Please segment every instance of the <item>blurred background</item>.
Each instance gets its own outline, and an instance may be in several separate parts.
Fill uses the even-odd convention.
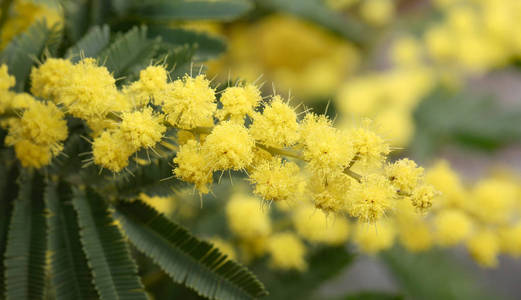
[[[169,22],[169,28],[197,39],[190,68],[202,67],[217,85],[226,86],[242,80],[261,85],[265,94],[281,94],[294,104],[303,103],[300,108],[328,114],[339,127],[347,128],[364,123],[366,118],[373,120],[371,124],[393,147],[393,158],[410,157],[427,169],[451,174],[464,190],[461,197],[472,197],[483,194],[481,182],[499,178],[513,186],[518,200],[521,194],[519,175],[521,169],[521,0],[259,0],[250,2],[250,9],[238,19],[213,21],[184,19]],[[413,299],[491,299],[521,299],[521,260],[500,254],[498,264],[492,268],[481,267],[468,253],[463,245],[443,249],[435,247],[428,251],[406,251],[398,245],[379,253],[368,254],[349,242],[345,247],[350,257],[336,256],[336,249],[310,257],[308,274],[269,274],[261,264],[241,253],[240,260],[249,264],[264,282],[280,286],[285,292],[272,294],[271,298],[300,299],[298,291],[309,297],[307,286],[319,287],[315,299],[400,299],[404,295]],[[204,209],[199,209],[199,196],[194,194],[191,187],[180,188],[170,199],[142,196],[148,202],[200,235],[216,242],[226,238],[237,250],[242,247],[227,227],[224,203],[218,200],[246,189],[225,175],[219,186],[214,188],[214,194],[203,198]],[[52,1],[16,1],[1,37],[4,42],[28,28],[32,23],[45,17],[49,26],[61,21],[59,5]],[[159,298],[182,293],[186,299],[198,297],[179,286],[172,288],[167,277],[149,263],[150,269],[142,270],[145,285],[149,286]],[[504,197],[500,184],[489,188],[488,197]],[[168,43],[183,45],[183,34]],[[450,186],[453,182],[448,179],[438,184]],[[125,29],[125,20],[115,25]],[[274,218],[286,210],[279,209]],[[187,71],[190,66],[177,66]]]

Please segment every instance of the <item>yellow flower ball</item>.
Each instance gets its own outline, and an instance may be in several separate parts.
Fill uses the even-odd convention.
[[[441,211],[435,216],[433,221],[434,223],[436,240],[439,245],[444,246],[453,246],[467,239],[472,231],[473,224],[471,219],[462,211],[454,209],[448,209]]]
[[[226,88],[221,95],[220,101],[222,104],[222,109],[218,110],[216,116],[221,120],[225,120],[228,118],[232,121],[238,122],[239,124],[243,124],[245,116],[252,116],[255,108],[262,99],[259,89],[255,85],[249,84],[243,87],[239,86]]]
[[[380,251],[388,249],[393,246],[396,234],[395,225],[389,220],[381,220],[373,224],[362,223],[360,222],[356,225],[353,238],[353,242],[358,246],[361,252],[368,254],[375,254]]]
[[[166,130],[166,126],[163,125],[163,116],[159,114],[155,114],[151,108],[145,108],[139,111],[129,112],[124,112],[121,117],[120,129],[122,133],[133,145],[137,149],[142,147],[147,148],[152,148],[162,139],[163,135]]]
[[[253,157],[253,148],[255,145],[255,141],[250,135],[248,131],[244,126],[228,121],[227,122],[223,122],[213,128],[212,132],[207,136],[203,145],[203,151],[206,161],[212,166],[213,170],[238,170],[246,168],[252,163]]]
[[[372,223],[378,220],[394,207],[394,201],[397,194],[386,177],[376,174],[372,174],[362,178],[361,184],[356,182],[355,181],[348,197],[349,201],[347,208],[351,215],[358,218],[360,222],[366,223],[368,222]]]
[[[16,156],[20,161],[23,167],[32,167],[37,169],[50,164],[53,155],[49,146],[47,145],[39,145],[27,140],[19,140],[14,144],[14,148]]]
[[[286,102],[285,104],[279,95],[273,97],[271,103],[265,107],[264,111],[253,115],[253,122],[249,128],[252,136],[259,142],[268,146],[281,147],[286,147],[291,146],[297,142],[299,138],[299,125],[297,122],[297,116],[294,110]]]
[[[58,98],[63,90],[66,89],[69,84],[69,78],[65,75],[76,72],[73,64],[68,59],[48,58],[45,62],[38,67],[32,69],[30,76],[31,82],[31,93],[35,96],[50,100],[54,100]]]
[[[292,218],[297,233],[303,238],[311,242],[322,243],[329,245],[340,245],[347,241],[350,230],[349,222],[344,218],[339,215],[328,215],[324,212],[315,208],[314,206],[305,204],[297,208]]]
[[[207,80],[203,74],[193,78],[187,75],[186,76],[173,82],[163,100],[163,110],[167,116],[167,121],[173,126],[185,129],[192,129],[198,127],[207,127],[213,125],[213,115],[217,109],[214,89],[210,87],[210,81]]]
[[[513,257],[517,258],[521,257],[521,221],[517,221],[516,223],[505,226],[499,229],[498,233],[500,241],[501,251],[512,256]]]
[[[274,159],[267,161],[256,166],[249,176],[249,180],[255,185],[254,193],[269,201],[280,201],[287,200],[291,197],[297,197],[301,195],[305,186],[305,182],[300,174],[300,169],[297,164],[290,162],[284,162],[279,158],[274,158]]]
[[[418,185],[422,178],[424,172],[423,168],[417,166],[415,162],[406,158],[397,161],[392,164],[388,164],[384,169],[385,175],[396,189],[403,193],[410,194]]]
[[[350,140],[357,159],[361,164],[380,166],[385,161],[386,157],[390,152],[390,146],[386,141],[375,132],[367,128],[368,126],[366,125],[363,127],[351,129],[348,134],[348,140]]]
[[[270,266],[275,269],[286,270],[291,270],[293,269],[301,271],[305,271],[307,268],[307,264],[305,260],[306,250],[305,246],[296,235],[288,232],[279,233],[269,237],[268,244],[268,252],[270,255]]]
[[[0,67],[0,91],[6,91],[15,85],[15,77],[10,75],[9,74],[7,65],[3,64]]]
[[[209,192],[208,185],[212,183],[213,179],[213,174],[210,163],[205,160],[204,156],[201,151],[201,146],[197,141],[192,139],[187,141],[184,145],[182,145],[173,161],[176,166],[173,172],[176,177],[184,181],[195,184],[196,187],[201,194],[205,194]]]
[[[271,232],[271,223],[268,212],[267,210],[261,207],[261,201],[256,198],[251,197],[239,194],[235,194],[226,205],[226,215],[229,228],[233,233],[242,239],[250,240],[262,237],[267,237]]]
[[[481,266],[486,267],[496,267],[498,264],[498,257],[500,249],[499,241],[497,235],[491,231],[485,230],[476,234],[469,239],[466,244],[468,250],[471,255]]]
[[[99,137],[95,138],[92,144],[92,150],[94,161],[94,163],[115,173],[119,172],[128,166],[129,157],[137,150],[132,145],[120,131],[104,131]]]

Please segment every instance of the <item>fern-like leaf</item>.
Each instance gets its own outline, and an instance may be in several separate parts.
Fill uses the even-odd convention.
[[[128,247],[121,233],[115,223],[108,209],[106,202],[96,193],[89,189],[85,191],[77,189],[74,190],[73,204],[78,216],[79,224],[81,229],[80,234],[82,245],[92,270],[93,280],[95,286],[101,298],[105,300],[120,299],[147,299],[144,289],[137,274],[137,268],[135,263],[131,258]]]
[[[132,202],[122,202],[117,205],[115,215],[122,225],[129,239],[141,252],[150,257],[176,282],[184,284],[202,295],[211,299],[249,299],[261,297],[267,294],[263,284],[249,271],[244,267],[229,259],[210,244],[199,240],[182,227],[172,222],[149,206],[139,201]]]
[[[16,180],[19,170],[18,166],[8,162],[8,160],[6,153],[2,153],[1,158],[3,163],[0,167],[0,258],[3,259],[6,248],[7,242],[9,223],[12,211],[13,201],[17,196],[18,188],[16,184]],[[0,264],[0,297],[5,293],[4,268],[3,260]]]
[[[226,50],[226,42],[221,38],[204,33],[180,28],[172,28],[155,26],[149,29],[149,36],[156,37],[161,37],[163,41],[172,47],[176,47],[188,45],[189,46],[193,46],[195,50],[195,55],[194,59],[198,61],[204,61],[217,56]]]
[[[52,181],[48,181],[45,192],[45,199],[46,205],[49,215],[47,219],[48,231],[48,246],[52,255],[51,260],[51,273],[52,281],[56,290],[56,299],[60,300],[93,299],[97,298],[96,292],[92,283],[92,279],[85,255],[81,245],[76,215],[71,203],[72,193],[70,186],[62,182],[58,183]]]
[[[113,73],[116,78],[133,73],[136,74],[143,68],[149,64],[156,53],[160,44],[159,39],[147,39],[147,27],[136,27],[119,37],[103,51],[101,53],[98,58]]]
[[[20,190],[17,198],[14,203],[14,209],[11,218],[5,256],[6,298],[15,300],[18,299],[43,299],[44,295],[45,278],[46,226],[44,213],[43,194],[43,177],[39,174],[26,172],[21,174],[18,182]]]
[[[0,63],[4,63],[7,64],[10,74],[15,76],[16,80],[15,90],[19,92],[23,91],[26,86],[29,75],[32,67],[40,57],[46,46],[48,40],[51,35],[51,30],[47,28],[45,22],[36,22],[25,32],[14,38],[5,48],[0,55]]]
[[[87,34],[83,37],[72,47],[67,50],[66,57],[71,59],[73,61],[78,61],[82,57],[90,57],[95,58],[109,45],[110,41],[110,29],[107,25],[101,26],[103,27],[98,26],[91,28]]]
[[[253,8],[252,2],[248,0],[222,0],[218,1],[212,0],[186,0],[164,1],[146,1],[137,5],[132,8],[132,13],[138,17],[147,20],[162,21],[196,20],[200,19],[223,20],[232,20],[243,15]]]

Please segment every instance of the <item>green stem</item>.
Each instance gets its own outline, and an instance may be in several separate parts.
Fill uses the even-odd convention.
[[[276,154],[291,157],[304,161],[306,160],[302,157],[302,156],[295,152],[290,150],[282,149],[264,145],[259,143],[256,143],[256,146],[271,153],[272,154]]]

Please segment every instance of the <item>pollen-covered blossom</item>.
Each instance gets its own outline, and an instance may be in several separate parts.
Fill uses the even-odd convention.
[[[265,107],[263,112],[253,115],[253,122],[250,127],[250,133],[256,140],[265,145],[277,147],[286,147],[291,146],[297,142],[299,138],[299,125],[297,121],[297,116],[293,108],[286,103],[285,104],[280,96],[276,95],[272,99],[271,103]]]
[[[207,136],[203,145],[203,151],[207,162],[211,165],[214,170],[239,170],[247,167],[253,161],[253,149],[255,142],[245,127],[236,123],[228,121],[221,123],[213,128],[212,132]]]
[[[104,131],[99,137],[95,138],[92,144],[92,150],[94,163],[113,172],[119,172],[128,166],[129,157],[137,150],[126,138],[120,130],[116,130],[112,131]]]
[[[436,236],[436,240],[440,245],[445,246],[451,246],[456,244],[462,241],[467,239],[471,233],[472,229],[472,220],[463,212],[456,210],[447,209],[438,213],[434,218],[435,232]]]
[[[173,172],[176,177],[184,181],[195,184],[198,190],[201,194],[205,194],[209,192],[208,185],[212,183],[213,179],[211,167],[209,163],[204,157],[201,151],[201,146],[198,141],[192,139],[187,141],[184,145],[182,145],[173,161],[177,165],[173,171]]]
[[[155,104],[158,105],[162,104],[166,93],[169,87],[167,80],[168,76],[166,69],[161,66],[149,66],[140,72],[139,80],[132,83],[128,86],[124,88],[124,93],[130,96],[134,106],[141,106],[146,104],[151,101]]]
[[[471,192],[471,200],[467,205],[472,214],[477,217],[480,221],[493,224],[503,224],[507,223],[512,219],[515,207],[517,205],[516,200],[518,197],[517,185],[503,180],[495,179],[488,179],[480,182],[475,186]]]
[[[5,140],[6,144],[15,146],[15,152],[17,156],[21,161],[23,166],[39,168],[44,166],[50,164],[52,158],[60,153],[63,148],[63,141],[68,137],[68,128],[63,113],[51,102],[40,102],[29,96],[28,107],[24,110],[20,119],[13,120],[9,123],[8,134]]]
[[[115,84],[115,80],[106,67],[102,66],[98,66],[97,61],[91,58],[85,58],[77,63],[68,73],[62,74],[62,82],[55,92],[56,94],[55,101],[66,106],[69,113],[76,117],[84,119],[89,119],[95,117],[103,117],[108,113],[117,109],[120,100],[120,96]],[[46,65],[45,62],[40,68]]]
[[[350,130],[348,139],[352,142],[352,148],[355,154],[357,159],[363,164],[372,164],[379,166],[385,161],[386,157],[390,152],[390,148],[389,144],[385,142],[383,138],[373,131],[367,128],[369,126],[366,124],[365,126],[358,128]]]
[[[31,93],[35,96],[50,100],[54,100],[58,98],[63,90],[67,88],[69,83],[68,79],[64,76],[69,76],[74,72],[75,72],[73,63],[69,60],[53,58],[49,58],[37,68],[33,68],[30,75],[31,81]]]
[[[398,200],[395,211],[395,222],[399,240],[406,249],[412,252],[424,251],[432,247],[433,243],[433,235],[430,226],[427,222],[425,215],[418,214],[416,209],[408,199],[403,199],[399,201]]]
[[[213,125],[213,116],[217,107],[214,89],[210,87],[210,81],[207,80],[203,74],[193,78],[187,75],[186,76],[173,82],[170,87],[163,100],[163,110],[167,116],[167,121],[172,125],[184,129],[191,129],[197,127],[207,127]]]
[[[420,167],[418,167],[414,161],[407,159],[402,159],[397,161],[392,164],[387,165],[385,169],[385,174],[389,179],[393,186],[394,186],[401,192],[408,194],[412,193],[413,189],[418,185],[422,178],[424,170]]]
[[[353,240],[355,244],[359,247],[360,251],[369,254],[374,254],[378,252],[392,247],[396,236],[396,232],[395,225],[389,220],[384,219],[372,224],[364,223],[360,222],[356,224]]]
[[[432,201],[437,194],[437,190],[431,185],[425,184],[419,186],[414,189],[410,197],[412,205],[420,212],[425,212],[432,207]]]
[[[15,77],[8,74],[8,66],[4,64],[0,66],[0,91],[6,91],[15,85]]]
[[[504,227],[499,229],[498,233],[499,237],[500,245],[502,252],[506,253],[516,258],[521,257],[521,221],[517,221],[517,222],[509,226]]]
[[[479,232],[473,236],[468,240],[466,244],[470,254],[479,264],[485,267],[493,267],[497,266],[498,262],[498,257],[500,249],[499,241],[497,235],[492,232],[493,231],[484,230]]]
[[[299,197],[297,196],[302,193],[305,186],[305,182],[301,175],[299,166],[292,162],[284,162],[279,158],[273,158],[272,160],[268,160],[256,166],[249,176],[250,180],[255,186],[254,192],[266,200],[273,201],[279,201],[286,200],[293,196]]]
[[[326,212],[338,212],[343,211],[346,209],[351,190],[350,190],[353,180],[353,179],[346,174],[341,172],[328,174],[327,180],[311,180],[309,183],[309,187],[313,201],[316,207],[325,211]]]
[[[241,238],[249,240],[250,239],[255,239],[261,237],[267,237],[271,232],[271,222],[267,211],[262,209],[261,203],[258,199],[241,194],[237,194],[226,204],[226,213],[228,224],[232,232]]]
[[[312,171],[318,174],[323,175],[331,172],[340,171],[347,167],[352,160],[355,153],[348,136],[332,126],[331,121],[325,116],[320,116],[313,114],[307,114],[301,125],[301,139],[304,150],[304,157]]]
[[[295,270],[303,271],[307,269],[307,264],[305,260],[306,248],[300,239],[294,234],[287,232],[278,233],[270,237],[268,241],[268,251],[270,255],[270,265],[274,268],[284,270],[297,269]]]
[[[386,177],[376,174],[372,174],[362,178],[361,183],[354,183],[349,196],[350,201],[347,208],[350,214],[363,222],[375,222],[386,214],[389,210],[393,208],[393,203],[396,197],[396,193]]]
[[[344,218],[338,215],[329,215],[309,204],[305,204],[297,208],[292,218],[297,233],[303,238],[311,242],[316,242],[331,245],[339,245],[347,241],[350,231],[350,226],[348,221]]]
[[[248,85],[230,87],[226,88],[221,95],[220,100],[223,109],[218,110],[215,116],[221,120],[229,119],[229,120],[243,124],[246,115],[253,116],[254,110],[262,99],[259,89],[255,86],[251,84],[246,84]]]
[[[154,145],[162,139],[163,134],[166,130],[166,126],[162,124],[164,117],[159,114],[155,114],[151,108],[145,108],[139,111],[129,112],[125,112],[122,114],[120,126],[122,133],[133,145],[136,149],[141,147],[148,148],[154,147]]]

